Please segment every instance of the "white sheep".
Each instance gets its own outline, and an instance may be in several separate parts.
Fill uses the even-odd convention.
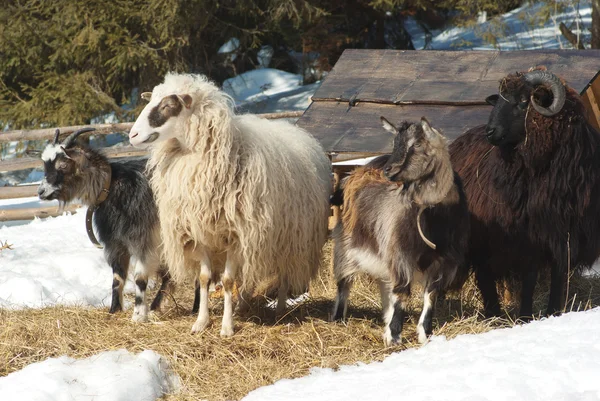
[[[151,182],[158,206],[165,259],[175,279],[180,279],[192,271],[199,280],[201,287],[201,302],[198,318],[191,332],[203,331],[209,323],[207,296],[210,279],[220,263],[215,263],[215,259],[225,261],[222,277],[224,292],[224,311],[221,336],[233,335],[233,321],[232,286],[237,278],[240,289],[240,301],[248,300],[258,282],[274,279],[278,287],[277,314],[284,312],[288,290],[304,291],[319,269],[322,246],[326,240],[331,188],[331,165],[320,144],[304,130],[284,121],[270,121],[251,115],[234,115],[232,99],[202,75],[170,74],[150,93],[141,94],[150,100],[130,131],[130,142],[137,147],[151,146],[152,151],[148,166],[154,171]],[[238,305],[244,310],[246,301]]]

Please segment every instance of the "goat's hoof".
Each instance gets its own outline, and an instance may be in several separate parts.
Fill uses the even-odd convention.
[[[220,336],[226,338],[233,336],[234,333],[233,328],[229,327],[222,327],[221,331],[220,332]]]
[[[148,315],[134,313],[132,317],[132,321],[136,323],[143,323],[148,322]]]
[[[193,334],[202,332],[203,331],[206,329],[209,323],[209,320],[207,319],[205,320],[197,320],[192,327],[191,333]]]
[[[419,344],[424,344],[427,342],[428,342],[429,337],[422,326],[418,326],[417,329],[418,340]]]
[[[400,334],[397,338],[394,338],[389,332],[385,332],[383,336],[384,344],[385,347],[388,347],[397,345],[401,343],[401,338]]]

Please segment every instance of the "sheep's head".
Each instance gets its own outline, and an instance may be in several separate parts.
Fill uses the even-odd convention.
[[[395,135],[394,140],[394,145],[392,154],[383,168],[385,176],[392,181],[411,182],[417,180],[430,174],[433,170],[435,166],[434,161],[442,152],[446,151],[446,140],[435,128],[431,127],[427,120],[423,116],[420,123],[410,123],[405,121],[398,127],[395,126],[382,116],[381,119],[384,129]]]
[[[93,131],[95,128],[87,128],[76,131],[69,136],[61,143],[58,142],[59,132],[57,128],[53,142],[47,145],[41,156],[44,163],[44,177],[38,188],[38,195],[41,200],[58,200],[62,202],[69,202],[79,195],[77,192],[78,185],[74,185],[81,170],[86,168],[88,161],[88,156],[85,149],[76,143],[76,138],[83,133]]]
[[[134,124],[129,133],[130,143],[137,147],[146,147],[151,144],[163,142],[175,136],[177,132],[181,132],[182,126],[185,122],[186,118],[191,114],[192,98],[189,94],[172,94],[164,96],[154,96],[149,92],[145,92],[140,96],[145,100],[149,101]]]
[[[487,138],[491,145],[513,147],[523,141],[526,136],[525,128],[527,113],[537,112],[542,115],[550,117],[561,111],[566,99],[566,91],[565,87],[559,78],[550,72],[538,69],[522,74],[509,75],[501,81],[499,93],[488,97],[485,101],[494,106],[485,130]]]

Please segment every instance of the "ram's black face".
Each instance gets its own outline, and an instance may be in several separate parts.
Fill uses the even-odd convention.
[[[552,103],[552,96],[550,92],[544,88],[537,88],[535,91],[531,86],[524,84],[520,91],[512,93],[507,91],[499,95],[492,95],[487,98],[486,102],[494,106],[490,114],[486,130],[486,136],[491,145],[502,147],[513,147],[525,140],[526,135],[525,122],[529,106],[532,90],[537,103],[547,107]]]

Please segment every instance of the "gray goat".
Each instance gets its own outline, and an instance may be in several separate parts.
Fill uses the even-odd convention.
[[[332,204],[337,198],[343,205],[342,218],[334,230],[334,268],[338,291],[332,318],[336,320],[346,318],[348,297],[353,277],[356,273],[365,272],[376,278],[380,287],[385,327],[383,338],[386,346],[399,342],[411,285],[415,281],[420,281],[424,290],[424,307],[417,326],[418,339],[422,344],[432,332],[433,309],[438,294],[454,285],[461,286],[467,276],[468,268],[464,263],[469,233],[468,210],[460,178],[452,171],[446,139],[423,118],[419,124],[404,122],[398,129],[382,116],[383,128],[395,135],[393,154],[378,157],[365,166],[357,168],[351,175],[343,180],[341,192],[333,195]]]

